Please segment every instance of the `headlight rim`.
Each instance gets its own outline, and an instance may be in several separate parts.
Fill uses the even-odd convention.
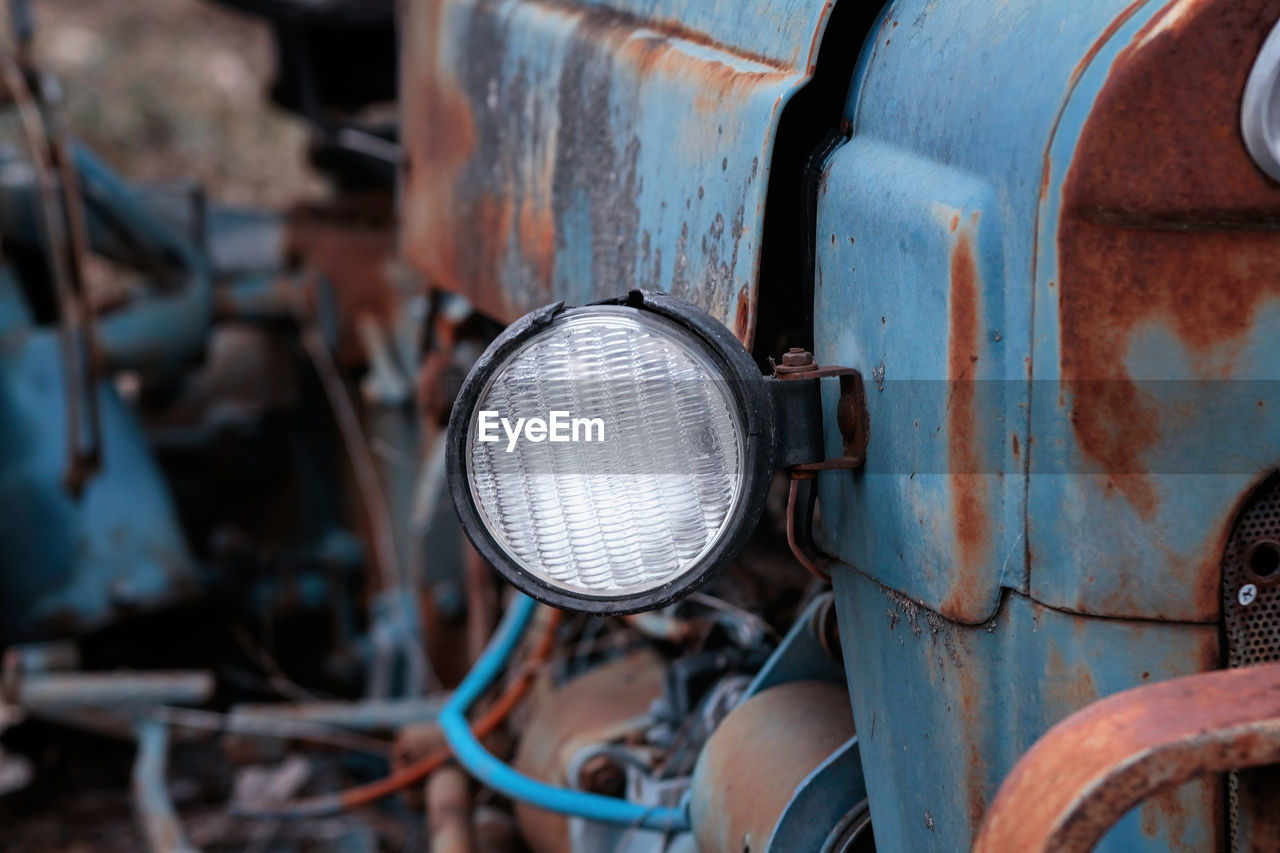
[[[524,344],[565,312],[579,310],[559,301],[529,313],[506,328],[482,354],[464,380],[451,412],[446,435],[446,466],[450,493],[465,534],[481,556],[513,585],[539,601],[561,609],[603,615],[619,615],[657,609],[677,601],[707,582],[744,547],[762,514],[774,468],[776,418],[763,375],[740,342],[727,328],[697,307],[663,293],[636,290],[617,298],[580,307],[621,306],[654,313],[678,324],[698,341],[738,394],[734,395],[744,429],[742,500],[729,526],[694,568],[657,587],[638,593],[604,596],[567,593],[528,571],[511,558],[490,532],[474,500],[467,472],[467,435],[481,394],[493,372]]]

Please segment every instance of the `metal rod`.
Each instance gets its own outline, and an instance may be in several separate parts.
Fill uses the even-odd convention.
[[[148,850],[158,853],[196,853],[197,849],[187,839],[180,823],[166,784],[168,752],[168,734],[166,726],[158,720],[141,720],[135,728],[137,740],[137,752],[132,773],[133,805],[138,822]]]

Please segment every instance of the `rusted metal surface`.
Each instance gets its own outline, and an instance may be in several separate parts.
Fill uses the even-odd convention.
[[[480,311],[505,323],[558,298],[576,304],[617,295],[637,287],[671,292],[703,307],[749,344],[754,331],[761,229],[774,135],[783,105],[811,73],[831,3],[777,0],[745,6],[730,0],[615,0],[609,3],[443,0],[410,5],[403,30],[404,254],[433,284],[466,295]]]
[[[829,683],[802,681],[784,684],[759,693],[731,712],[707,741],[695,771],[691,816],[699,849],[705,853],[763,853],[775,827],[801,781],[854,735],[853,721],[845,688]],[[823,827],[813,827],[813,834],[821,838]]]
[[[817,368],[811,352],[798,347],[793,347],[774,364],[774,374],[781,377],[791,375],[807,375]]]
[[[1275,0],[1183,0],[1148,6],[1091,54],[1053,141],[1046,166],[1037,302],[1046,308],[1034,364],[1038,384],[1032,407],[1038,449],[1032,452],[1032,473],[1079,473],[1069,480],[1031,478],[1032,594],[1056,607],[1109,615],[1206,621],[1218,619],[1219,560],[1242,495],[1276,464],[1274,337],[1265,333],[1280,310],[1280,242],[1272,224],[1280,212],[1280,188],[1250,160],[1239,131],[1239,106],[1249,69],[1280,8]],[[1082,529],[1091,531],[1082,548],[1060,549]],[[1049,506],[1078,506],[1070,515],[1041,513]],[[1083,123],[1073,117],[1087,102],[1090,108]],[[1202,474],[1190,490],[1184,474]]]
[[[1001,586],[1018,586],[1023,576],[1017,561],[1022,494],[1014,476],[1023,464],[1009,449],[1008,435],[1023,432],[1025,372],[1008,343],[1028,318],[1015,316],[1008,269],[1002,260],[1003,217],[992,185],[971,175],[860,135],[855,128],[854,139],[832,157],[819,206],[820,228],[837,239],[819,239],[819,266],[824,272],[815,313],[820,360],[848,365],[872,381],[864,389],[845,384],[840,396],[824,392],[825,422],[847,423],[850,449],[865,448],[866,476],[823,478],[819,480],[824,519],[837,518],[824,549],[952,618],[976,624],[990,617],[997,605]],[[867,410],[861,421],[849,407],[861,397]],[[876,424],[874,441],[867,441],[867,424]]]
[[[1096,0],[1074,14],[1068,27],[1045,4],[922,3],[889,7],[849,102],[852,139],[829,158],[818,199],[815,357],[852,366],[874,382],[866,400],[872,422],[886,425],[868,451],[865,478],[820,480],[829,551],[907,596],[961,622],[978,625],[994,613],[1002,587],[1024,592],[1055,607],[1097,615],[1210,623],[1218,619],[1218,565],[1228,531],[1244,497],[1280,459],[1277,339],[1264,331],[1280,319],[1280,295],[1274,273],[1280,250],[1272,223],[1280,213],[1280,188],[1250,162],[1238,131],[1240,97],[1254,54],[1280,12],[1275,0],[1155,2]],[[1027,46],[1024,52],[989,49],[1010,39]]]
[[[332,290],[332,304],[329,308],[338,325],[337,359],[343,365],[361,365],[368,357],[361,340],[360,324],[372,318],[384,329],[392,329],[405,301],[395,288],[391,266],[394,257],[395,237],[392,201],[389,193],[372,192],[364,195],[344,197],[341,202],[325,206],[318,205],[298,206],[287,216],[285,253],[309,272],[324,276]]]
[[[989,511],[983,445],[984,420],[977,411],[978,368],[986,341],[982,321],[983,284],[975,255],[974,238],[982,213],[975,209],[962,220],[959,213],[952,215],[948,228],[954,237],[950,252],[948,313],[947,378],[949,383],[947,432],[951,479],[950,487],[952,535],[956,544],[957,563],[953,568],[959,577],[973,577],[991,560],[993,519]],[[962,586],[956,586],[940,608],[943,613],[964,612],[970,592]]]
[[[822,440],[826,432],[838,433],[841,438],[841,452],[818,461],[789,464],[794,458],[789,456],[790,451],[783,451],[779,464],[785,465],[792,476],[811,477],[821,470],[853,470],[861,467],[865,462],[870,429],[861,374],[855,369],[833,365],[820,365],[814,359],[812,353],[801,348],[792,348],[776,361],[770,359],[774,377],[782,381],[814,380],[838,377],[840,393],[830,431],[821,424],[822,413],[818,411],[813,419],[790,420],[791,411],[780,412],[788,421],[781,430],[792,449],[798,451],[802,442],[799,437],[807,430],[814,430],[814,444]],[[794,401],[779,399],[779,410],[789,410]]]
[[[797,561],[818,580],[825,584],[831,582],[826,558],[815,550],[812,543],[812,527],[816,497],[811,480],[813,475],[792,473],[789,486],[786,509],[786,536],[789,548]],[[804,496],[799,495],[803,488]]]
[[[1150,794],[1204,774],[1280,763],[1280,664],[1207,673],[1136,688],[1097,702],[1054,727],[1019,762],[1002,786],[975,845],[975,851],[1089,851],[1113,824]],[[1257,842],[1264,847],[1277,840],[1261,838]]]
[[[836,603],[877,844],[884,850],[949,851],[968,849],[1002,780],[1025,751],[1054,724],[1100,698],[1142,684],[1155,683],[1219,667],[1220,653],[1217,627],[1077,616],[1047,608],[1018,593],[1009,593],[994,618],[982,625],[965,627],[842,565],[833,571]],[[1118,824],[1106,840],[1103,850],[1197,853],[1220,848],[1225,795],[1220,780],[1207,778],[1152,797]]]
[[[632,654],[601,666],[567,684],[537,703],[523,729],[513,766],[527,776],[557,785],[569,784],[566,776],[571,759],[578,750],[591,744],[615,740],[634,733],[638,720],[643,720],[652,702],[662,694],[663,670],[660,658],[650,650]],[[516,813],[523,836],[535,853],[552,853],[569,850],[568,823],[565,817],[522,804],[516,804]]]

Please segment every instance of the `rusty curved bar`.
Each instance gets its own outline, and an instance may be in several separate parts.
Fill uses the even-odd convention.
[[[1280,663],[1261,666],[1204,673],[1128,690],[1091,704],[1054,726],[1022,757],[1002,785],[977,837],[975,853],[1006,851],[1089,851],[1125,813],[1154,793],[1202,775],[1280,763]]]

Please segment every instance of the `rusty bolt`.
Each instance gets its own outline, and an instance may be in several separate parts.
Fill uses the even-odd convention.
[[[792,347],[787,353],[783,354],[780,360],[774,363],[774,371],[776,375],[790,375],[806,373],[816,370],[818,367],[811,352],[802,348]]]
[[[616,797],[624,796],[626,789],[626,769],[614,758],[605,754],[597,754],[587,759],[579,769],[579,788],[587,792]]]
[[[811,352],[798,347],[793,347],[785,354],[782,357],[781,363],[785,366],[791,367],[808,365],[813,363],[813,356]]]

